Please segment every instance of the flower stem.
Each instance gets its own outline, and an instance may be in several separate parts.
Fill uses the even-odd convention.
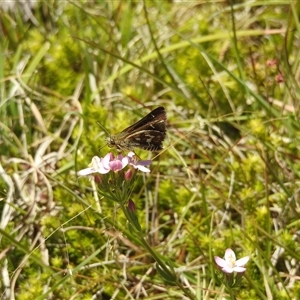
[[[163,278],[170,284],[177,285],[184,293],[190,299],[196,299],[195,295],[191,293],[191,291],[184,287],[180,281],[177,275],[169,264],[164,262],[160,257],[151,247],[147,242],[143,236],[141,235],[141,231],[140,226],[138,229],[136,224],[136,220],[133,220],[133,216],[132,215],[124,205],[122,202],[121,206],[124,213],[128,221],[132,226],[140,243],[148,252],[156,262],[158,267],[158,271]]]

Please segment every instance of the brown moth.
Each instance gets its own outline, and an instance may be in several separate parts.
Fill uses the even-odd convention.
[[[114,135],[110,136],[105,139],[108,146],[111,147],[115,147],[118,151],[131,150],[135,148],[139,148],[150,151],[157,151],[162,150],[162,144],[165,138],[166,134],[166,113],[164,107],[158,107],[152,111],[147,115],[137,122],[125,129],[121,133]]]

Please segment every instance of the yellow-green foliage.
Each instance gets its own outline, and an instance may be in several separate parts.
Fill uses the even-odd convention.
[[[299,30],[298,26],[299,4],[293,1],[283,4],[247,2],[241,3],[144,1],[44,2],[36,2],[30,16],[19,7],[6,12],[1,6],[0,50],[0,151],[1,271],[9,280],[0,283],[0,287],[12,286],[3,293],[13,291],[16,299],[74,299],[109,298],[120,299],[163,298],[266,299],[271,295],[273,299],[298,299],[300,294],[295,269],[300,258],[298,254],[299,196],[300,153],[299,98]],[[167,114],[167,135],[162,153],[152,153],[134,148],[139,160],[151,159],[150,174],[135,170],[134,180],[126,182],[122,171],[109,178],[107,174],[87,177],[78,177],[77,171],[90,167],[93,156],[103,157],[109,152],[120,154],[106,146],[105,138],[120,132],[158,106],[164,106]],[[227,248],[233,248],[238,258],[250,255],[240,287],[229,289],[228,278],[215,264],[214,255],[223,257]],[[126,138],[155,138],[155,133],[142,130]]]

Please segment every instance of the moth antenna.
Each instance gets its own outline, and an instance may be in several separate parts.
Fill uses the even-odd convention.
[[[110,134],[106,128],[98,121],[97,122],[97,123],[100,127],[106,134],[108,136],[110,136]],[[99,152],[105,147],[108,145],[106,141],[105,145],[99,148],[98,149]]]
[[[105,145],[99,148],[98,147],[98,152],[100,152],[103,148],[107,146],[107,142]]]
[[[97,122],[97,123],[104,132],[109,136],[110,136],[110,134],[106,128],[98,121]]]

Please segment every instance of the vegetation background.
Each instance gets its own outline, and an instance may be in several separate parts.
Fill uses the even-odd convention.
[[[300,1],[44,1],[23,3],[1,2],[0,79],[0,206],[1,212],[0,239],[1,299],[190,299],[236,299],[300,299],[299,260],[300,125],[299,121]],[[132,195],[145,239],[168,267],[176,271],[178,281],[167,280],[157,269],[155,261],[128,228],[126,219],[116,203],[99,196],[89,179],[76,177],[77,171],[87,167],[94,155],[104,156],[108,151],[104,141],[106,134],[96,123],[101,122],[111,133],[117,133],[158,106],[165,106],[168,119],[168,132],[164,151],[153,159],[150,174],[139,173]],[[226,248],[232,248],[239,258],[247,255],[251,257],[241,282],[229,283],[212,259],[216,255],[223,257]],[[142,159],[154,158],[154,154],[143,151],[136,151]],[[187,290],[180,289],[176,282],[180,282]]]

